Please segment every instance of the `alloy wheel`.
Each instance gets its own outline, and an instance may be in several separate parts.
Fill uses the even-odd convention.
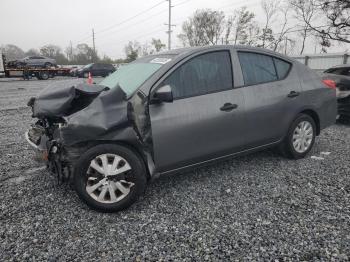
[[[132,172],[132,169],[130,165],[125,159],[118,155],[114,154],[103,154],[94,158],[91,162],[87,172],[86,192],[95,200],[101,203],[109,204],[118,202],[128,196],[132,188],[135,184],[131,182],[129,176],[128,178],[128,173]]]
[[[292,140],[293,146],[295,151],[299,153],[303,153],[307,151],[310,147],[312,143],[314,134],[313,133],[313,128],[311,123],[307,121],[301,121],[296,127],[293,133]]]

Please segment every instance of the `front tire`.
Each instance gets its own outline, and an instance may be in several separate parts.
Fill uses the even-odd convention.
[[[132,205],[145,190],[147,181],[146,176],[146,172],[144,164],[140,157],[127,147],[111,144],[101,144],[90,149],[81,156],[76,165],[74,177],[74,185],[78,195],[90,208],[104,212],[116,212],[127,208]]]
[[[291,125],[285,138],[279,147],[281,153],[286,157],[293,159],[297,159],[304,158],[309,152],[312,148],[315,141],[316,133],[316,126],[315,122],[311,116],[304,114],[299,114],[295,119]]]

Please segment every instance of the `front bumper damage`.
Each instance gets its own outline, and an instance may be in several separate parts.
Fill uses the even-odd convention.
[[[47,169],[51,175],[55,176],[59,182],[69,181],[73,170],[68,167],[72,166],[66,161],[62,157],[64,151],[59,143],[55,140],[51,140],[43,133],[37,131],[41,129],[35,126],[30,129],[24,134],[25,138],[28,143],[32,148],[34,152],[33,159],[37,162],[46,165]]]

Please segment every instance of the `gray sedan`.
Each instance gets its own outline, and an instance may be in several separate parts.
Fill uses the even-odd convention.
[[[79,197],[92,208],[107,212],[118,211],[128,207],[137,200],[151,178],[163,174],[175,173],[230,157],[245,154],[276,146],[284,156],[294,159],[305,157],[311,149],[321,130],[335,123],[337,111],[335,85],[328,79],[322,79],[310,69],[289,58],[267,50],[242,46],[214,46],[174,50],[142,58],[122,67],[97,85],[80,85],[58,89],[46,89],[37,97],[31,99],[29,103],[38,122],[26,133],[27,140],[42,156],[51,171],[64,181],[72,179]]]
[[[57,66],[56,60],[54,59],[42,56],[29,56],[22,59],[20,59],[16,61],[17,65],[23,66],[40,67],[46,67],[46,68],[50,67]]]

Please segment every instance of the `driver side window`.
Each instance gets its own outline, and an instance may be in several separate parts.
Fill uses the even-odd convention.
[[[230,55],[229,51],[217,51],[200,55],[193,58],[186,62],[178,68],[169,76],[164,80],[163,85],[170,85],[172,89],[174,99],[178,99],[195,96],[227,90],[233,88],[233,76]]]

